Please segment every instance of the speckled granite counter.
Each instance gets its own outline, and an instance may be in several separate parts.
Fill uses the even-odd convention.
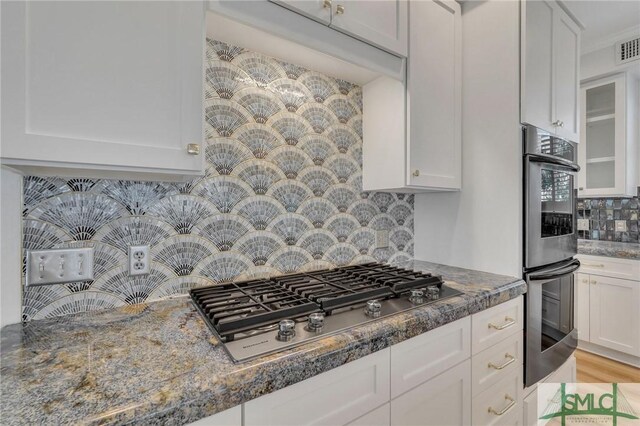
[[[578,254],[619,258],[634,259],[640,260],[640,244],[593,240],[586,240],[578,239]]]
[[[401,265],[442,275],[449,285],[463,291],[463,295],[351,329],[346,332],[279,353],[241,364],[234,364],[199,316],[189,299],[183,298],[118,309],[38,321],[4,327],[1,333],[1,369],[0,422],[4,425],[35,424],[181,424],[191,422],[316,375],[455,320],[483,310],[521,295],[527,288],[521,279],[421,262]]]

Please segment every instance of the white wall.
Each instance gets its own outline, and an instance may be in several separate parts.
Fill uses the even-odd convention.
[[[581,55],[581,72],[580,79],[583,81],[603,76],[621,72],[631,71],[636,77],[640,77],[640,61],[635,61],[620,65],[616,65],[615,60],[615,47],[613,44],[607,47]]]
[[[21,244],[22,232],[21,225],[22,203],[22,176],[4,167],[0,169],[0,305],[0,327],[8,324],[20,322],[21,317]]]
[[[460,193],[417,194],[415,206],[415,258],[502,274],[522,276],[522,148],[519,112],[519,2],[494,0],[486,2],[463,2],[462,7],[463,33],[463,187]]]

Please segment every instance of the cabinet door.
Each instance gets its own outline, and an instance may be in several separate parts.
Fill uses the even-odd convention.
[[[293,11],[322,23],[329,25],[331,21],[331,2],[323,0],[269,0],[271,1]]]
[[[589,341],[590,337],[589,310],[590,310],[589,296],[590,287],[588,274],[580,273],[576,273],[574,277],[575,289],[575,303],[574,316],[575,326],[578,331],[578,340]]]
[[[578,151],[578,161],[581,167],[578,177],[578,186],[579,196],[624,196],[626,192],[627,167],[626,154],[626,107],[625,103],[626,81],[624,73],[613,77],[609,77],[584,85],[581,89],[581,147]]]
[[[554,89],[556,109],[556,113],[553,119],[561,122],[560,126],[557,131],[559,135],[572,141],[579,142],[579,100],[580,94],[579,89],[580,29],[566,13],[558,8],[555,18],[553,37],[554,42],[555,74]]]
[[[524,27],[521,33],[521,121],[554,133],[556,129],[552,124],[555,112],[554,97],[554,91],[553,30],[557,5],[551,1],[542,0],[522,2],[522,20]]]
[[[640,282],[600,276],[590,275],[590,342],[636,356],[640,356]]]
[[[390,352],[388,348],[301,382],[248,402],[244,405],[244,426],[260,425],[264,426],[309,425],[344,425],[366,414],[390,400],[390,385],[389,376]]]
[[[203,144],[203,86],[204,6],[202,2],[174,2],[102,1],[95,2],[57,1],[53,2],[2,2],[2,162],[15,165],[59,167],[90,170],[130,170],[140,172],[198,174],[202,171],[202,155],[189,155],[187,144]]]
[[[471,361],[467,360],[391,401],[391,425],[405,426],[418,425],[424,426],[467,425],[471,425]]]
[[[425,187],[437,189],[461,189],[461,20],[459,3],[452,1],[418,1],[410,3],[410,41],[411,51],[408,60],[407,89],[407,179],[410,187]]]
[[[401,56],[407,56],[408,0],[332,0],[333,15],[331,21],[331,27],[346,33],[378,47]]]

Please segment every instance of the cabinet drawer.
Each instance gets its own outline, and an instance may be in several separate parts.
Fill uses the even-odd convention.
[[[275,426],[320,424],[343,425],[355,420],[389,401],[389,378],[390,352],[388,348],[317,376],[248,402],[244,405],[244,426],[271,425]]]
[[[477,395],[502,379],[513,374],[522,369],[523,358],[522,355],[523,342],[522,337],[522,331],[489,348],[474,356],[472,360],[472,385],[473,395]]]
[[[579,255],[578,258],[581,262],[581,266],[579,270],[581,273],[619,278],[640,281],[640,261],[636,260],[611,258],[597,256]]]
[[[391,399],[439,374],[449,368],[470,357],[470,336],[471,322],[470,318],[466,317],[400,343],[391,347]]]
[[[476,354],[486,349],[509,336],[523,330],[523,296],[517,298],[473,315],[472,318],[472,353]]]
[[[472,424],[477,425],[489,426],[492,425],[512,425],[511,420],[514,413],[521,413],[522,373],[520,368],[515,371],[472,399]]]

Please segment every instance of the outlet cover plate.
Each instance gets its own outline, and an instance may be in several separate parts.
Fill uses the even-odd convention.
[[[615,231],[618,232],[627,232],[627,221],[625,220],[615,220]]]
[[[579,230],[589,230],[590,228],[589,219],[578,219],[578,225],[577,223],[578,229]]]
[[[145,275],[150,273],[150,264],[149,245],[144,245],[140,246],[129,246],[129,275],[134,276]]]
[[[94,279],[94,269],[93,248],[66,248],[64,249],[57,249],[30,251],[27,252],[25,286],[43,285],[88,281]]]

